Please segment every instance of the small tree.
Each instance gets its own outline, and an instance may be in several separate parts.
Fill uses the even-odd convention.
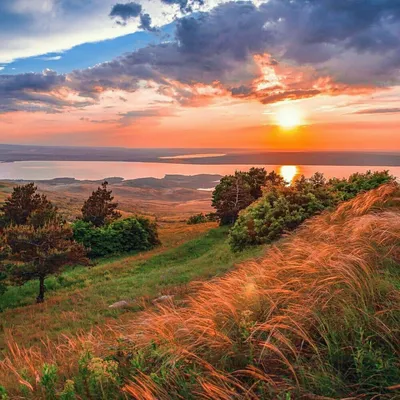
[[[287,185],[287,183],[283,177],[274,171],[272,171],[266,176],[265,180],[264,185],[268,185],[274,187],[278,187]]]
[[[232,224],[236,221],[240,210],[244,209],[254,201],[254,198],[251,193],[252,189],[244,174],[240,172],[236,172],[235,175],[229,175],[222,178],[220,182],[216,187],[213,193],[212,206],[216,209],[221,225]]]
[[[4,204],[0,209],[3,213],[1,220],[3,226],[14,225],[22,225],[31,224],[35,226],[42,226],[54,218],[57,213],[57,208],[49,201],[45,195],[37,193],[37,187],[32,183],[15,187],[10,197],[6,199]]]
[[[220,182],[216,187],[213,193],[212,207],[216,208],[216,213],[220,220],[221,225],[230,224],[234,223],[238,217],[239,211],[245,208],[263,195],[263,188],[267,185],[274,187],[277,186],[284,186],[285,182],[283,178],[274,172],[267,174],[264,168],[252,168],[247,172],[242,172],[238,171],[233,175],[229,175],[222,178]]]
[[[243,176],[246,180],[250,186],[250,192],[252,196],[255,200],[262,196],[262,188],[265,184],[267,179],[267,173],[264,168],[256,168],[252,167],[249,171],[248,173],[243,173]]]
[[[22,284],[28,281],[37,279],[39,282],[39,293],[37,299],[37,303],[42,303],[44,300],[45,288],[45,279],[50,275],[56,274],[62,271],[65,266],[81,263],[88,264],[84,247],[72,240],[73,234],[72,229],[58,218],[57,218],[43,226],[35,227],[31,225],[13,225],[4,229],[1,236],[1,245],[2,251],[8,270],[10,280],[18,284]]]
[[[99,227],[105,225],[105,224],[121,217],[121,214],[117,211],[118,203],[113,203],[112,191],[107,189],[108,182],[104,182],[96,191],[92,192],[92,195],[85,202],[82,208],[82,219],[86,222],[91,222],[94,226]]]

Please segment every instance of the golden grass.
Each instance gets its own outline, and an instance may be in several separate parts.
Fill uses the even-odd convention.
[[[347,316],[341,314],[351,305],[357,313],[366,313],[371,304],[377,304],[376,278],[383,247],[387,257],[395,255],[400,238],[400,216],[398,206],[398,185],[388,185],[362,195],[338,208],[335,212],[322,215],[307,223],[283,245],[272,247],[261,261],[248,262],[222,279],[204,284],[196,296],[189,299],[187,307],[179,309],[167,304],[156,311],[149,311],[135,326],[130,337],[138,352],[156,345],[172,368],[181,363],[195,363],[202,372],[198,384],[199,398],[216,399],[242,398],[253,399],[260,398],[257,389],[262,381],[288,391],[287,381],[299,384],[297,363],[303,356],[324,368],[323,356],[316,338],[325,338],[325,315],[339,321]],[[125,390],[134,394],[136,399],[149,399],[150,392],[154,399],[164,398],[164,392],[141,377],[126,385]],[[399,352],[396,334],[385,325],[383,315],[390,310],[377,309],[371,322],[381,339],[392,345],[394,352]],[[251,376],[254,387],[243,385],[243,376]],[[399,292],[394,290],[390,293],[398,307],[400,303]],[[388,202],[397,204],[387,209]],[[171,371],[171,387],[174,378]],[[220,361],[228,358],[229,362]]]
[[[332,343],[329,338],[331,328],[347,327],[368,317],[368,328],[399,357],[399,329],[387,326],[387,316],[400,310],[400,293],[393,286],[387,287],[385,300],[378,286],[382,272],[382,259],[399,257],[400,225],[399,186],[390,183],[342,205],[334,212],[322,214],[306,223],[295,233],[276,246],[271,246],[262,259],[245,263],[222,278],[202,284],[197,293],[188,299],[184,307],[178,307],[172,303],[162,304],[141,314],[138,318],[108,332],[100,331],[59,344],[49,343],[46,351],[22,349],[9,340],[10,356],[0,364],[0,371],[9,387],[15,387],[17,381],[34,392],[35,388],[21,376],[21,368],[25,366],[32,376],[39,376],[40,366],[45,362],[52,362],[62,367],[64,375],[71,376],[71,359],[84,347],[92,347],[95,354],[107,355],[107,345],[117,337],[123,335],[126,351],[149,356],[142,370],[138,369],[123,386],[123,393],[130,398],[142,400],[186,398],[177,388],[182,382],[191,381],[191,396],[201,399],[244,399],[275,398],[289,392],[297,396],[286,398],[322,399],[303,386],[305,378],[315,370],[329,374],[326,357]],[[161,383],[156,383],[150,373],[159,374],[163,369],[167,371]],[[357,399],[357,385],[346,390]]]

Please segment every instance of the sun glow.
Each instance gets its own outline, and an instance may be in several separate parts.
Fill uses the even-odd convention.
[[[281,108],[276,112],[276,121],[278,125],[282,128],[287,129],[292,129],[302,124],[303,120],[303,116],[300,110],[291,106],[285,106]]]
[[[296,176],[297,176],[299,171],[297,166],[294,166],[287,165],[279,167],[279,173],[285,180],[288,184],[291,184]]]

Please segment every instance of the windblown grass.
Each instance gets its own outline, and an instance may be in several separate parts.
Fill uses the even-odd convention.
[[[277,247],[272,247],[261,261],[248,262],[225,277],[204,285],[197,295],[189,300],[186,308],[177,309],[172,305],[162,307],[157,311],[150,311],[137,323],[130,339],[134,342],[133,351],[146,353],[145,360],[124,390],[135,398],[141,399],[174,397],[216,399],[247,398],[296,398],[304,395],[388,397],[393,399],[393,391],[388,388],[400,383],[399,363],[400,293],[390,281],[399,278],[398,267],[400,232],[399,194],[397,185],[389,185],[368,193],[340,206],[335,212],[322,215],[312,220],[285,243]],[[184,384],[188,380],[192,382],[188,392]]]
[[[66,377],[74,379],[73,385],[81,398],[130,398],[143,400],[170,399],[314,399],[343,398],[394,399],[400,383],[399,361],[400,349],[400,271],[400,194],[398,185],[394,184],[380,187],[340,206],[336,211],[318,216],[307,223],[293,235],[268,250],[261,260],[249,261],[224,277],[202,284],[199,290],[181,306],[170,302],[144,312],[140,317],[112,329],[112,336],[100,331],[87,339],[78,338],[57,347],[49,343],[47,352],[10,346],[10,355],[0,366],[9,388],[22,386],[26,397],[43,398],[46,394],[40,382],[42,374],[37,367],[45,362],[57,365],[62,372],[57,378],[57,385],[63,387]],[[81,391],[82,382],[93,382],[88,371],[93,371],[92,363],[83,371],[67,361],[80,350],[89,347],[94,357],[101,355],[103,378],[100,392]],[[113,369],[113,361],[118,361],[118,371]]]

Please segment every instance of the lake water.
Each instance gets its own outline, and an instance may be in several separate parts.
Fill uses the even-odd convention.
[[[237,170],[245,171],[254,166],[259,167],[265,167],[268,172],[274,170],[284,176],[287,181],[291,181],[295,176],[303,174],[308,177],[317,171],[324,173],[326,177],[346,177],[355,172],[365,172],[369,170],[388,170],[395,176],[400,178],[400,167],[375,167],[333,166],[302,166],[288,165],[284,166],[274,165],[210,165],[166,163],[123,162],[62,161],[25,161],[10,163],[0,163],[0,180],[5,179],[15,180],[19,179],[26,180],[44,180],[63,177],[75,178],[81,180],[99,180],[109,177],[122,177],[126,179],[131,179],[149,177],[162,178],[167,174],[193,175],[198,174],[217,174],[224,175],[233,173]]]

